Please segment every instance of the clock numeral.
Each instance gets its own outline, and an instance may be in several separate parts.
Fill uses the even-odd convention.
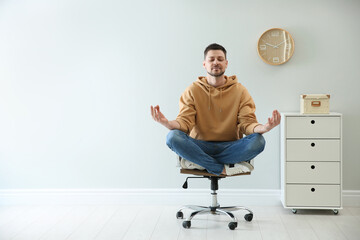
[[[275,37],[279,36],[279,31],[273,31],[272,33],[271,31],[271,36],[274,37]]]
[[[273,62],[275,63],[279,63],[279,57],[273,57]]]
[[[290,43],[286,45],[286,49],[289,50],[291,49],[291,44]]]
[[[260,45],[260,50],[266,50],[266,45]]]

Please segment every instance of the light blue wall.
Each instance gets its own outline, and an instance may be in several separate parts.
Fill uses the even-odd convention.
[[[4,1],[0,3],[0,189],[23,188],[176,188],[181,186],[184,178],[175,167],[175,156],[165,145],[167,130],[153,121],[150,116],[150,105],[158,104],[169,119],[175,118],[178,111],[178,100],[182,92],[197,76],[205,74],[202,64],[204,48],[210,43],[217,42],[227,47],[229,63],[227,75],[236,74],[255,99],[259,121],[264,123],[274,108],[283,111],[299,111],[299,95],[305,93],[331,93],[331,111],[344,113],[343,137],[344,141],[344,190],[360,190],[360,158],[358,153],[360,134],[360,43],[360,1],[326,0],[313,1],[263,0],[252,1],[172,0],[99,1],[77,0],[49,1],[42,0]],[[223,180],[221,184],[226,188],[278,189],[280,185],[279,127],[266,135],[267,145],[265,151],[256,159],[255,170],[251,176]],[[264,31],[273,27],[280,27],[289,31],[295,39],[295,54],[289,62],[281,66],[269,66],[258,57],[256,49],[257,40]],[[208,182],[193,180],[194,187],[208,187]]]

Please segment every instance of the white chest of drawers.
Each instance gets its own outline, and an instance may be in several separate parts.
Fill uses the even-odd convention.
[[[342,207],[342,114],[338,113],[334,113],[319,115],[292,113],[282,113],[281,127],[281,200],[284,207],[293,209],[293,213],[296,213],[297,209],[332,209],[336,215]]]

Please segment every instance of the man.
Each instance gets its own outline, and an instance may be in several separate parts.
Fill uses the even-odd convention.
[[[254,102],[247,90],[243,85],[239,83],[236,76],[224,76],[228,64],[225,47],[215,43],[208,46],[204,52],[204,60],[203,65],[207,72],[206,77],[200,77],[191,85],[185,90],[180,99],[180,110],[179,114],[175,120],[169,121],[160,110],[160,106],[151,107],[151,114],[154,120],[171,130],[167,137],[167,146],[184,159],[186,159],[205,168],[209,172],[218,175],[222,174],[227,175],[233,175],[243,172],[243,165],[263,151],[265,145],[265,141],[262,134],[269,131],[280,123],[280,115],[278,111],[274,110],[271,117],[266,124],[259,124],[256,119]],[[243,134],[248,135],[243,138]]]

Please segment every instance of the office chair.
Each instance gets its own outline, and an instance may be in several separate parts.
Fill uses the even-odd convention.
[[[186,220],[182,224],[184,228],[191,228],[191,220],[198,214],[209,214],[207,213],[216,214],[222,214],[228,216],[232,221],[228,224],[229,230],[233,230],[238,226],[238,221],[236,217],[232,213],[232,211],[243,210],[249,211],[244,217],[245,220],[249,222],[253,220],[253,212],[249,209],[243,206],[237,206],[221,207],[217,200],[218,181],[223,178],[236,176],[243,175],[250,175],[252,172],[242,173],[238,174],[229,176],[225,175],[220,175],[218,176],[207,172],[206,170],[190,169],[181,168],[180,171],[181,174],[189,174],[194,175],[199,177],[187,177],[185,182],[182,187],[187,190],[188,184],[187,182],[189,178],[208,178],[211,182],[210,186],[211,192],[211,206],[207,207],[203,206],[191,205],[186,205],[180,208],[176,214],[177,219],[183,219],[183,214],[182,210],[187,209],[194,210]],[[179,157],[179,161],[181,161],[181,157]]]

